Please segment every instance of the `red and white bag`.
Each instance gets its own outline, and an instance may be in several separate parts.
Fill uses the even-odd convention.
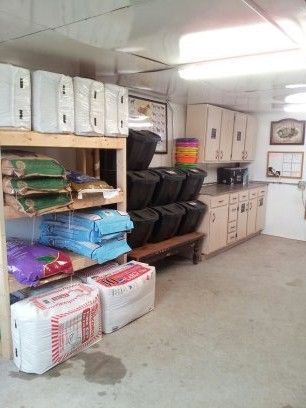
[[[100,340],[102,336],[102,324],[101,304],[98,290],[82,283],[75,283],[37,296],[33,296],[11,305],[11,316],[14,362],[21,371],[32,373],[41,374]]]
[[[111,269],[108,274],[104,272],[100,275],[96,275],[88,278],[86,283],[99,289],[102,305],[102,324],[104,333],[110,333],[119,329],[134,320],[154,309],[155,295],[155,281],[156,279],[155,268],[147,264],[133,261]]]

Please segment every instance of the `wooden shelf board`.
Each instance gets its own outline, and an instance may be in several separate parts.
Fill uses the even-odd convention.
[[[110,199],[105,199],[99,195],[93,194],[95,195],[87,195],[81,200],[75,200],[73,204],[68,207],[63,207],[52,211],[52,213],[64,212],[77,210],[89,208],[102,206],[114,204],[118,203],[122,203],[124,199],[124,195],[121,191],[118,196]],[[4,206],[5,219],[8,220],[10,219],[29,218],[26,214],[20,213],[13,208],[9,206]]]
[[[80,270],[97,264],[97,262],[90,259],[68,251],[64,251],[70,256],[72,263],[74,272],[78,271]],[[42,279],[39,284],[36,288],[47,284],[51,282],[55,282],[64,279],[66,279],[74,275],[63,274],[55,275],[48,278]],[[18,290],[22,290],[30,287],[29,286],[21,284],[15,280],[13,276],[9,274],[9,286],[10,294]]]
[[[125,149],[126,138],[120,137],[105,137],[79,136],[72,134],[54,134],[42,133],[30,131],[0,130],[0,146],[5,147],[45,147],[68,148],[102,149]]]
[[[136,248],[129,253],[128,257],[132,259],[137,259],[144,258],[152,254],[157,253],[161,251],[165,251],[168,249],[188,242],[197,240],[205,237],[205,234],[197,232],[193,232],[184,235],[178,236],[156,243],[149,243],[141,247]]]

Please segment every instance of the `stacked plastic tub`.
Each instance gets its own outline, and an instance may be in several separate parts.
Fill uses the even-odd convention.
[[[133,248],[141,247],[148,242],[159,242],[169,239],[178,234],[182,235],[196,230],[205,212],[205,205],[196,200],[207,172],[196,168],[188,169],[172,168],[168,167],[148,168],[155,152],[158,136],[146,131],[130,131],[127,149],[127,163],[128,167],[127,178],[127,204],[130,217],[134,224],[134,228],[128,236],[128,243]]]
[[[195,138],[180,138],[176,140],[176,149],[175,154],[176,162],[176,166],[182,168],[194,168],[197,166],[198,158],[199,144],[199,140]]]

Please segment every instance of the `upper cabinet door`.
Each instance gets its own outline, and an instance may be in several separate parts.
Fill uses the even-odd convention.
[[[245,152],[245,144],[246,126],[247,116],[248,115],[237,112],[235,113],[234,130],[233,134],[232,155],[231,160],[234,161],[240,162],[244,160]]]
[[[246,129],[245,148],[244,161],[249,161],[254,160],[255,156],[256,139],[257,135],[257,119],[253,116],[248,114],[247,119]]]
[[[205,137],[206,133],[207,109],[207,105],[203,104],[199,104],[195,105],[187,105],[187,109],[186,132],[186,137],[198,138],[200,143],[199,154],[199,162],[203,162],[204,160]]]
[[[205,151],[205,155],[204,157],[205,161],[218,161],[219,159],[220,134],[221,130],[221,124],[222,108],[214,106],[208,105],[207,108],[207,117],[206,136],[205,140],[206,142],[204,147]]]
[[[229,162],[231,159],[231,155],[233,136],[234,121],[235,113],[232,111],[226,109],[222,109],[221,129],[220,138],[219,157],[219,161],[224,162]]]

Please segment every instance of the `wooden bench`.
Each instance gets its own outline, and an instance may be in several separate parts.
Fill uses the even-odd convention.
[[[135,260],[140,262],[153,263],[157,261],[166,257],[182,253],[185,250],[189,248],[193,250],[193,263],[196,264],[201,260],[201,254],[202,244],[205,234],[197,232],[187,234],[173,237],[173,238],[160,242],[156,243],[150,243],[143,246],[135,249],[128,254],[128,258],[131,260]]]

